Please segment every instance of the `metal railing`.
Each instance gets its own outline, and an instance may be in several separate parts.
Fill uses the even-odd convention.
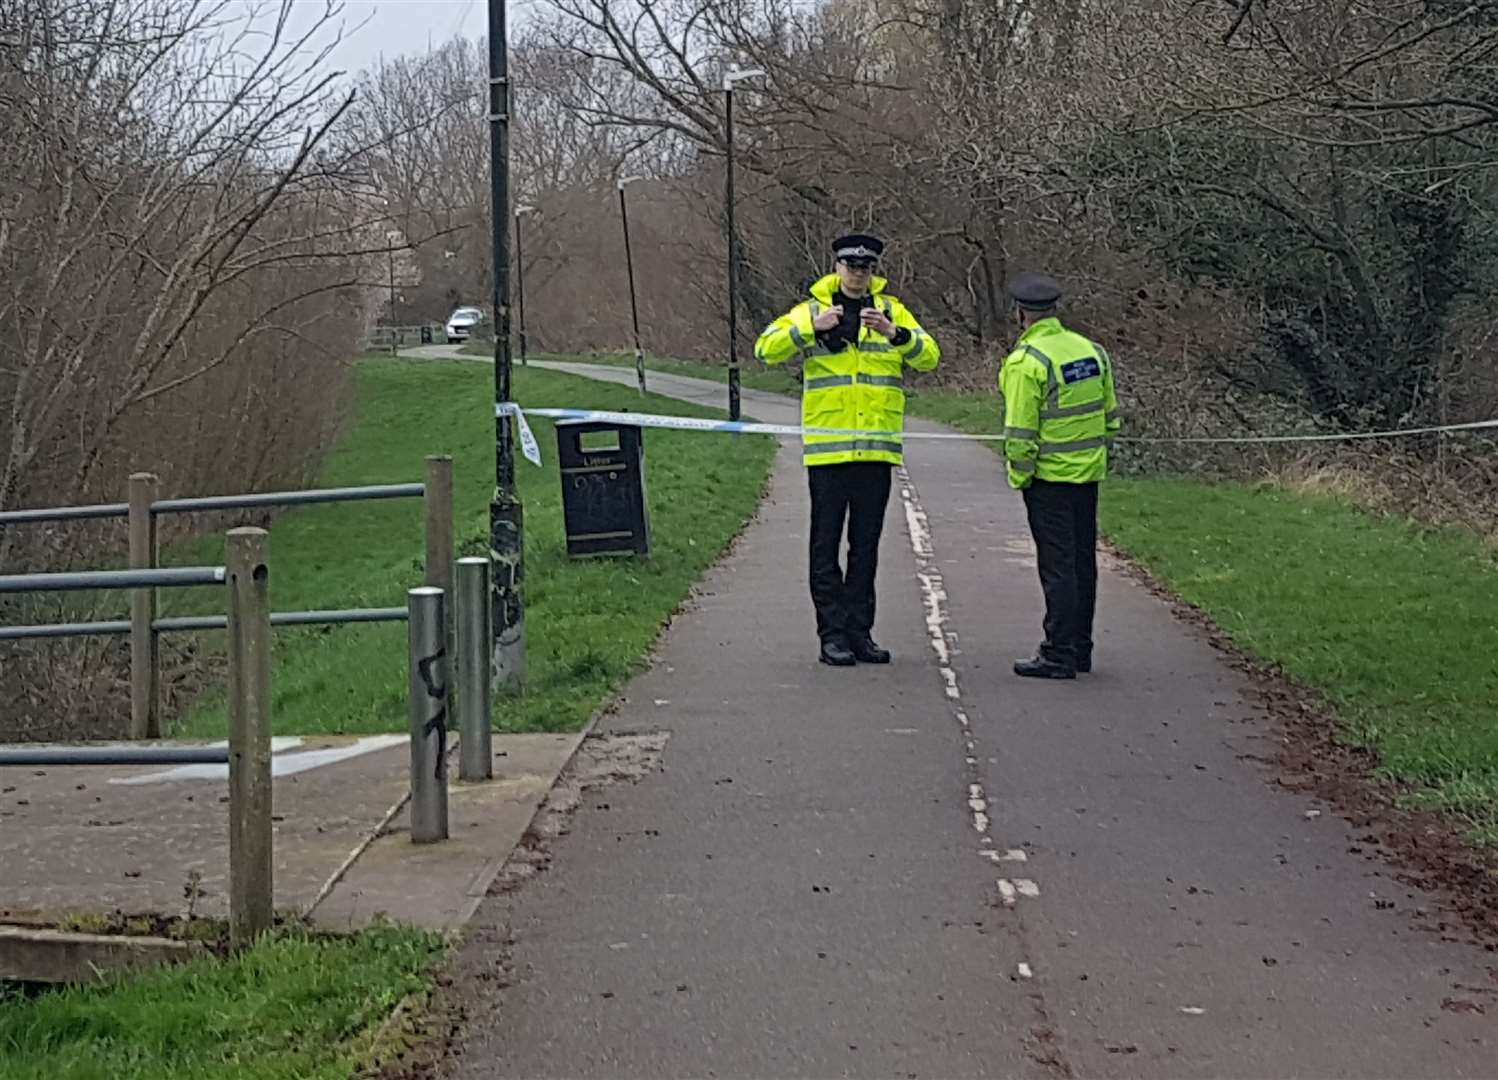
[[[396,326],[380,325],[371,328],[362,343],[363,351],[394,350],[407,345],[419,345],[442,344],[446,339],[445,323],[417,323]]]
[[[158,477],[142,472],[129,477],[129,499],[126,503],[0,511],[0,527],[125,517],[129,520],[129,571],[88,571],[73,575],[14,575],[0,580],[0,594],[57,591],[74,587],[56,582],[89,580],[78,588],[130,588],[130,619],[0,627],[0,641],[127,635],[131,637],[131,738],[160,738],[161,728],[160,634],[227,629],[229,620],[223,615],[158,618],[157,588],[186,583],[177,579],[191,571],[159,568],[158,520],[162,515],[317,505],[403,498],[422,498],[424,505],[426,560],[425,584],[452,593],[454,560],[452,458],[444,454],[426,458],[426,482],[255,493],[239,495],[160,499]],[[270,615],[271,626],[319,625],[405,621],[406,608],[354,608],[324,611],[277,612]],[[145,570],[157,573],[155,577],[128,576]],[[452,620],[448,622],[448,641],[453,641]]]
[[[216,617],[228,631],[229,744],[227,748],[152,746],[0,747],[0,766],[33,766],[227,764],[229,773],[230,942],[235,949],[244,947],[270,928],[273,919],[271,630],[277,618],[269,610],[270,571],[267,532],[257,528],[237,528],[226,534],[226,566],[0,576],[0,593],[226,585],[226,616]],[[449,591],[431,585],[408,589],[406,609],[379,609],[386,618],[408,622],[411,842],[423,844],[448,840],[447,736],[450,712],[454,710],[450,613],[457,616],[458,673],[463,685],[456,699],[460,736],[460,777],[469,783],[492,780],[490,664],[493,650],[489,559],[480,557],[457,560],[455,605],[448,604]],[[344,614],[307,612],[283,616],[283,620]]]
[[[153,568],[121,571],[94,571],[0,576],[0,594],[120,588],[142,589],[220,585],[227,587],[229,714],[229,744],[228,749],[151,747],[152,753],[128,755],[132,764],[177,764],[186,760],[228,763],[229,776],[230,945],[241,949],[271,927],[273,918],[270,717],[270,628],[267,532],[257,528],[239,528],[227,533],[225,566],[166,569]],[[115,747],[13,748],[0,755],[0,765],[115,764],[121,755]]]

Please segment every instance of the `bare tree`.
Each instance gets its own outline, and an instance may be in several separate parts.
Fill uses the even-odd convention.
[[[293,34],[288,0],[249,8],[223,0],[0,0],[0,110],[7,122],[0,148],[0,507],[119,498],[126,471],[148,467],[176,490],[229,489],[308,480],[328,446],[339,418],[344,373],[365,322],[372,263],[385,249],[377,208],[328,138],[351,104],[326,61],[340,7],[326,2],[305,30]],[[63,563],[89,536],[88,532],[0,531],[0,563]],[[4,669],[10,700],[20,700],[51,676],[35,665],[88,664],[86,654],[54,650],[8,657]],[[78,715],[109,714],[111,698],[93,694],[93,679]],[[208,445],[236,447],[233,454],[204,452]]]

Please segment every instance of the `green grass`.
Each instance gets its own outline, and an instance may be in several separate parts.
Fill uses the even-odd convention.
[[[565,552],[554,428],[549,422],[533,422],[545,464],[538,469],[516,455],[520,492],[524,505],[529,686],[524,696],[496,701],[496,728],[513,731],[576,731],[618,685],[637,670],[664,622],[755,510],[774,454],[773,440],[762,437],[712,438],[690,432],[648,431],[645,451],[653,552],[649,559],[570,560]],[[357,366],[358,413],[322,471],[320,486],[420,481],[425,454],[439,452],[454,456],[456,529],[461,555],[487,552],[487,509],[493,487],[492,367],[467,362],[409,361],[369,356]],[[423,536],[419,501],[403,500],[307,508],[277,518],[271,534],[272,598],[275,610],[403,605],[407,587],[421,583]],[[406,630],[403,624],[278,629],[273,677],[275,728],[280,734],[401,732],[406,724]],[[516,372],[516,397],[527,405],[668,411],[706,417],[713,412],[594,381],[532,369]],[[207,694],[180,726],[179,734],[222,738],[227,724],[221,691]],[[222,537],[215,535],[172,552],[176,564],[222,561]],[[219,597],[183,590],[166,596],[174,613],[215,610]]]
[[[1385,775],[1416,786],[1418,802],[1462,815],[1484,843],[1498,840],[1498,613],[1498,568],[1476,538],[1455,530],[1423,528],[1398,519],[1381,519],[1331,497],[1297,494],[1267,485],[1211,484],[1176,478],[1114,478],[1104,499],[1103,524],[1107,533],[1184,599],[1205,609],[1238,646],[1324,693],[1338,711],[1346,738],[1376,751]]]
[[[0,1004],[0,1076],[13,1080],[326,1080],[348,1077],[371,1044],[374,1031],[406,995],[426,989],[442,948],[438,936],[384,927],[345,939],[316,939],[295,932],[276,935],[234,959],[205,958],[94,988],[73,988]]]

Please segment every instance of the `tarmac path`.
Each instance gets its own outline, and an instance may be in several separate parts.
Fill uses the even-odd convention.
[[[484,903],[455,975],[473,1005],[448,1062],[455,1077],[1498,1077],[1488,1010],[1498,1009],[1498,983],[1487,952],[1437,930],[1438,899],[1403,887],[1342,819],[1272,785],[1260,758],[1272,731],[1245,684],[1203,637],[1114,565],[1103,567],[1095,673],[1067,683],[1015,679],[1009,665],[1036,644],[1042,603],[1022,507],[991,450],[971,441],[911,441],[892,498],[880,557],[878,639],[896,654],[888,668],[819,666],[806,580],[807,494],[796,441],[783,442],[767,501],[736,547],[663,636],[654,662],[596,734],[663,733],[659,765],[640,779],[586,794],[546,873]],[[723,385],[650,373],[651,392],[722,407]],[[797,422],[796,404],[781,396],[744,392],[744,413],[767,422]],[[633,384],[634,371],[568,364],[534,365]]]

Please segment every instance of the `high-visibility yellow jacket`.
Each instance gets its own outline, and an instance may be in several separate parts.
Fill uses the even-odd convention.
[[[1037,321],[1027,329],[1001,367],[1000,387],[1004,400],[1005,448],[1010,486],[1022,490],[1035,478],[1057,482],[1083,483],[1101,481],[1106,474],[1108,446],[1120,427],[1112,364],[1104,350],[1083,336],[1065,329],[1057,317]]]
[[[754,355],[766,364],[779,364],[798,357],[803,360],[802,422],[805,427],[841,429],[859,434],[803,434],[803,461],[807,466],[866,461],[902,463],[904,402],[903,371],[906,366],[921,372],[936,368],[941,354],[936,340],[926,332],[899,299],[885,293],[886,279],[876,276],[871,279],[870,297],[895,325],[910,330],[911,338],[898,348],[876,330],[861,327],[858,342],[832,354],[816,340],[813,321],[831,305],[840,280],[834,272],[812,284],[809,297],[768,326],[758,338]]]

